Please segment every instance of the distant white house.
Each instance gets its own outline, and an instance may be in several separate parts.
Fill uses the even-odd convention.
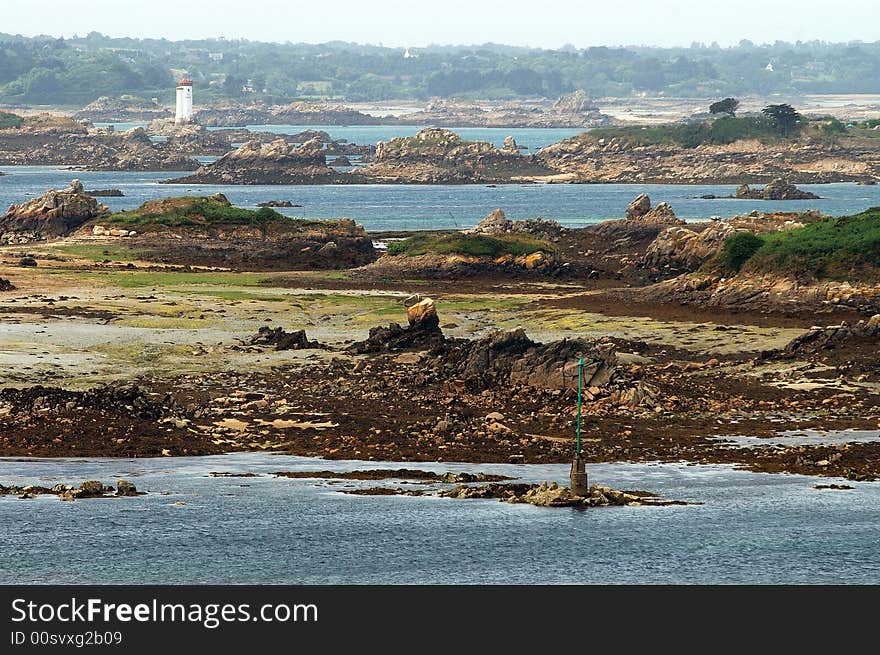
[[[407,48],[403,56],[406,59],[413,58],[417,58],[419,54],[411,53],[409,49]]]
[[[772,64],[772,62],[768,62],[768,63],[765,68],[766,71],[770,72],[774,72],[774,68]]]

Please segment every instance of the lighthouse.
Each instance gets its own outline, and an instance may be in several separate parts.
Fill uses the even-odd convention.
[[[193,82],[189,79],[185,78],[180,80],[176,90],[176,104],[175,125],[191,123],[193,114]]]

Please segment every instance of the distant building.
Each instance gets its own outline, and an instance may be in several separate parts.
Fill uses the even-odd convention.
[[[193,110],[193,81],[185,78],[180,80],[176,90],[176,105],[175,124],[178,125],[192,122]]]
[[[774,72],[774,68],[772,64],[772,62],[768,62],[768,63],[765,68],[766,71],[770,72]]]
[[[218,53],[209,53],[209,58],[213,61],[217,62],[222,61],[224,57],[224,53],[220,52],[216,52]]]

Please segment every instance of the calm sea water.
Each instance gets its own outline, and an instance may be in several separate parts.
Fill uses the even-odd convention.
[[[126,196],[122,198],[101,198],[114,211],[134,208],[148,199],[186,194],[204,195],[222,192],[236,205],[250,207],[267,200],[288,200],[303,207],[279,210],[289,215],[310,218],[353,218],[370,230],[405,230],[463,228],[472,226],[498,206],[511,218],[519,219],[539,216],[573,226],[581,226],[623,216],[628,203],[640,193],[648,193],[655,204],[664,201],[671,203],[677,214],[685,219],[698,220],[714,216],[728,217],[752,211],[795,211],[815,208],[832,215],[847,215],[880,204],[880,186],[861,186],[853,184],[801,185],[824,198],[810,201],[704,200],[698,197],[705,194],[731,195],[736,187],[732,185],[500,185],[493,187],[482,185],[354,185],[268,186],[162,185],[159,181],[182,173],[79,172],[59,167],[0,167],[8,175],[0,176],[0,208],[40,195],[49,189],[65,187],[73,177],[80,177],[87,189],[119,188]]]
[[[722,466],[607,464],[589,466],[591,481],[620,488],[653,490],[672,498],[704,503],[692,506],[598,508],[587,510],[538,508],[495,501],[408,497],[357,497],[334,491],[343,486],[371,486],[376,483],[281,479],[265,476],[250,478],[211,478],[209,471],[265,472],[398,466],[393,463],[327,461],[279,455],[237,454],[201,458],[20,460],[0,459],[0,483],[132,479],[148,496],[63,503],[50,495],[27,501],[0,496],[0,583],[757,583],[880,583],[880,483],[854,483],[851,491],[814,491],[814,477],[749,473]],[[418,464],[419,468],[438,470],[483,470],[519,476],[530,481],[566,479],[567,466]]]

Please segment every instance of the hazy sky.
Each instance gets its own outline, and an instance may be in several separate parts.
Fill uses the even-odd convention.
[[[171,39],[222,37],[268,41],[317,42],[340,40],[394,46],[419,46],[431,43],[478,44],[487,42],[544,47],[607,45],[688,45],[693,41],[731,45],[746,37],[757,43],[819,39],[829,41],[880,41],[880,21],[876,16],[878,0],[621,0],[442,0],[425,3],[406,0],[61,0],[3,0],[10,4],[0,25],[0,32],[28,35],[47,34],[58,36],[83,35],[93,30],[114,36],[164,37]]]

